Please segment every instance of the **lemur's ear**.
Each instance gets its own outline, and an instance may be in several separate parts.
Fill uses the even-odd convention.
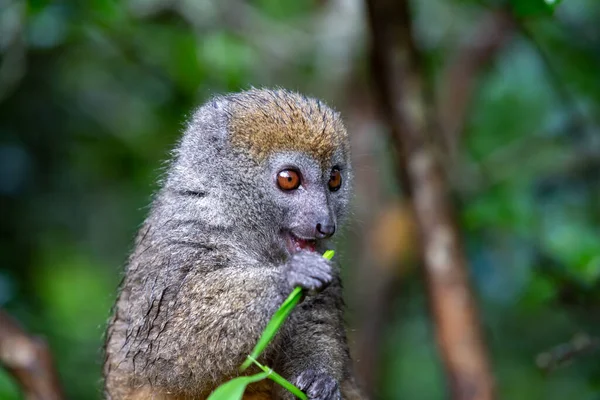
[[[228,133],[228,122],[230,117],[229,106],[229,102],[221,97],[217,97],[207,103],[196,111],[188,123],[188,129],[198,131],[196,137],[213,142],[221,142],[227,139]]]

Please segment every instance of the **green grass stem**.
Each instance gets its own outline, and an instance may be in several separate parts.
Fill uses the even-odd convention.
[[[252,359],[257,360],[267,346],[276,334],[283,323],[297,304],[298,304],[302,297],[303,291],[301,287],[296,287],[282,304],[278,310],[274,314],[268,323],[255,347],[239,369],[242,371],[246,370],[252,363]],[[331,260],[335,253],[333,250],[327,250],[323,255],[324,258]]]

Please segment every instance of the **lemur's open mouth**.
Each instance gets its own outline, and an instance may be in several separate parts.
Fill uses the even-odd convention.
[[[312,239],[303,239],[296,236],[293,233],[289,232],[286,235],[286,243],[288,250],[291,254],[296,253],[302,250],[305,250],[313,252],[316,250],[316,240]]]

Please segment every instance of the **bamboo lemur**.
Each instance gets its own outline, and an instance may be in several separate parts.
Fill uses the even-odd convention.
[[[238,374],[238,368],[253,348],[271,316],[296,285],[309,290],[306,299],[294,311],[276,338],[261,358],[264,363],[294,383],[312,399],[360,399],[353,379],[343,320],[343,303],[338,269],[321,255],[347,211],[351,192],[351,171],[348,135],[338,114],[318,100],[285,90],[254,90],[214,98],[195,112],[174,152],[168,173],[136,240],[106,336],[105,393],[108,399],[204,399],[220,384]],[[246,398],[261,399],[292,399],[293,395],[268,381],[249,387]]]

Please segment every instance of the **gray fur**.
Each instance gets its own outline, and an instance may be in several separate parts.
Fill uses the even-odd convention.
[[[338,269],[317,253],[300,252],[290,256],[281,237],[281,229],[295,229],[296,234],[310,236],[311,221],[326,215],[338,224],[346,213],[351,192],[349,154],[338,151],[330,163],[340,168],[343,178],[342,188],[336,192],[327,191],[328,170],[323,172],[318,162],[305,154],[287,152],[275,154],[265,162],[257,162],[241,149],[232,148],[228,140],[231,101],[251,101],[251,97],[238,94],[214,99],[196,111],[176,148],[163,186],[156,196],[149,215],[137,236],[106,337],[105,390],[107,398],[114,400],[140,398],[142,392],[160,398],[204,398],[217,386],[238,373],[238,368],[252,349],[273,313],[296,284],[313,290],[292,314],[274,343],[267,350],[261,359],[283,376],[298,383],[314,399],[339,399],[342,383],[352,382],[349,357],[342,317],[343,303]],[[301,168],[309,184],[298,194],[284,193],[276,187],[273,177],[285,164]],[[273,398],[291,398],[290,394],[274,388]],[[331,246],[321,240],[316,248],[319,253]]]

